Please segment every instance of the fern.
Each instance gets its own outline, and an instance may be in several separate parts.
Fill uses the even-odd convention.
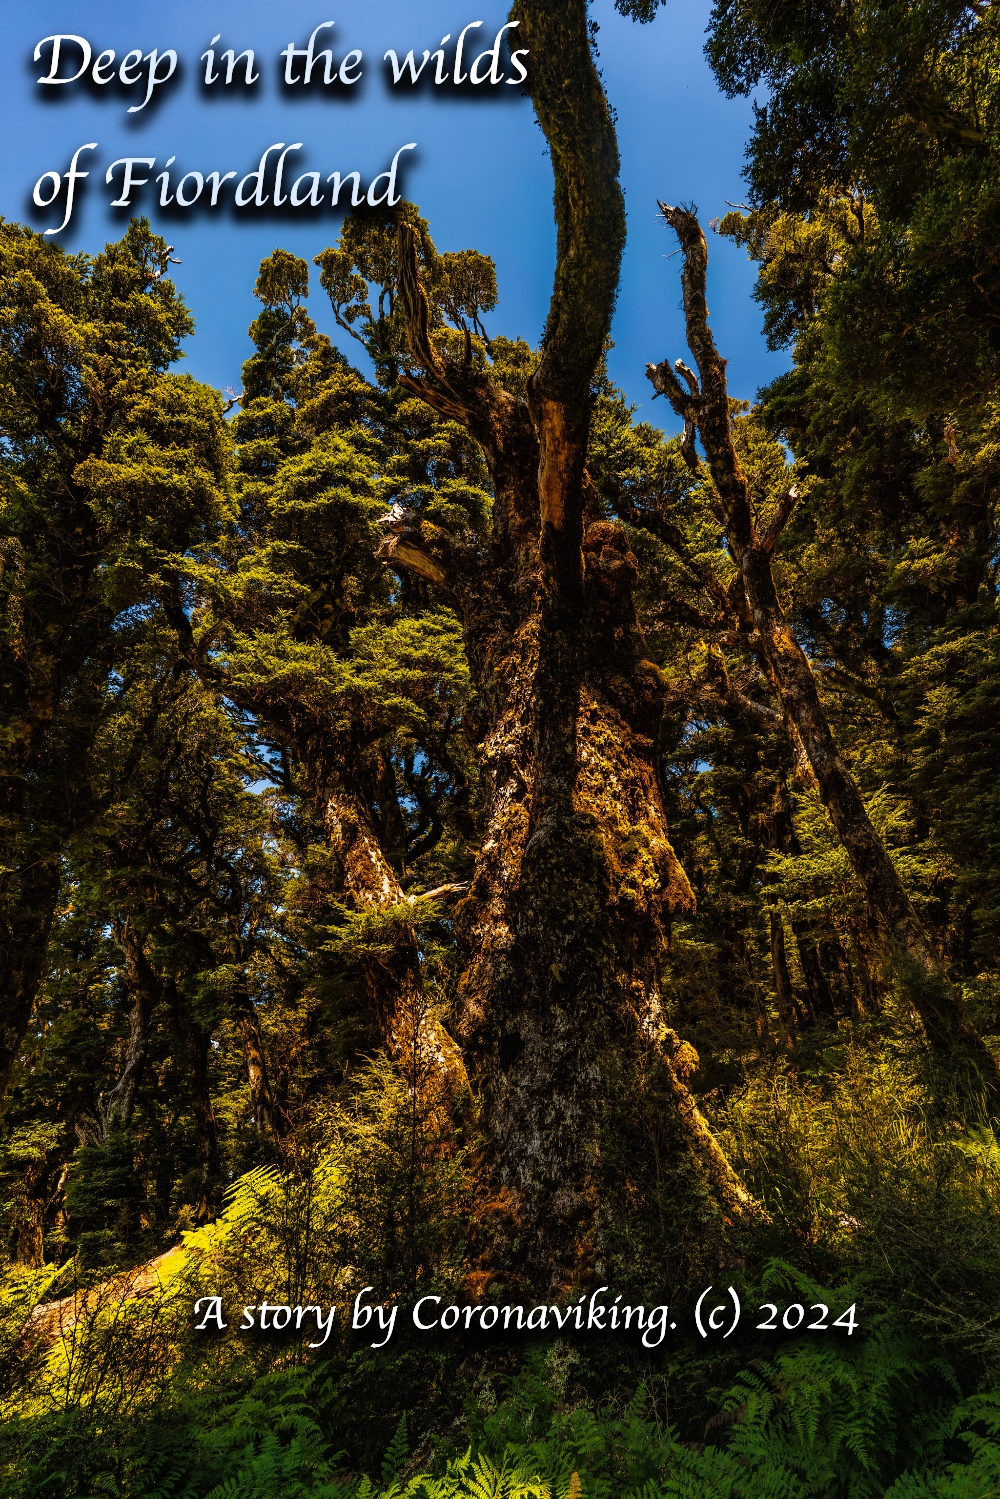
[[[804,1341],[781,1348],[772,1362],[744,1370],[716,1401],[698,1446],[651,1418],[642,1387],[625,1406],[592,1406],[569,1384],[565,1351],[534,1352],[499,1404],[468,1412],[469,1446],[437,1472],[401,1476],[409,1452],[409,1420],[399,1418],[376,1478],[346,1475],[329,1430],[355,1418],[357,1388],[326,1366],[275,1368],[219,1401],[219,1382],[199,1380],[135,1424],[65,1411],[0,1428],[0,1492],[12,1499],[33,1499],[36,1493],[129,1499],[517,1499],[992,1499],[1000,1499],[1000,1391],[962,1397],[950,1365],[911,1338],[879,1328],[851,1346]]]
[[[400,1419],[393,1437],[386,1451],[382,1465],[382,1482],[386,1484],[395,1479],[406,1460],[409,1449],[407,1433],[407,1420],[405,1411]]]

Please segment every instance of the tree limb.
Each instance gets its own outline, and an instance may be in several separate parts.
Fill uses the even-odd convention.
[[[768,675],[780,701],[798,767],[814,781],[866,897],[871,914],[905,961],[901,971],[932,1046],[952,1062],[958,1057],[974,1096],[985,1087],[994,1105],[1000,1097],[1000,1068],[967,1016],[961,996],[950,983],[898,873],[868,815],[864,802],[833,737],[810,663],[783,611],[772,576],[771,553],[796,497],[789,490],[763,536],[756,534],[748,484],[735,451],[724,362],[718,354],[709,328],[706,295],[707,245],[694,212],[660,203],[661,210],[677,234],[684,256],[682,284],[687,340],[698,366],[702,389],[695,416],[712,476],[726,515],[727,539],[738,566],[746,605],[758,635]]]
[[[403,568],[424,578],[439,587],[448,587],[448,574],[441,562],[425,548],[421,518],[415,513],[397,504],[377,522],[387,533],[375,552],[376,558],[396,568]]]
[[[645,611],[646,615],[659,614],[668,622],[686,625],[707,633],[716,631],[724,621],[717,616],[711,616],[689,604],[679,596],[668,590],[660,590],[658,598],[658,607],[653,610]]]
[[[410,904],[419,904],[447,898],[455,898],[466,893],[470,887],[470,881],[462,881],[441,885],[431,890],[406,897]]]
[[[529,402],[540,447],[538,482],[541,528],[540,553],[550,589],[567,600],[577,595],[582,582],[582,486],[593,401],[593,379],[605,349],[617,292],[625,233],[624,201],[618,179],[619,159],[613,123],[592,54],[586,4],[579,0],[516,0],[510,18],[521,26],[520,39],[535,61],[526,85],[551,152],[557,232],[556,270],[539,363],[529,382]]]
[[[766,529],[760,536],[758,544],[767,555],[771,555],[783,531],[800,496],[797,486],[792,485],[780,499],[768,522]]]

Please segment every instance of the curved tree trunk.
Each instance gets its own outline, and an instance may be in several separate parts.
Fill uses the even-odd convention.
[[[399,290],[415,362],[427,373],[399,380],[444,416],[463,422],[485,451],[495,494],[492,539],[480,550],[396,509],[380,554],[392,567],[409,569],[441,590],[459,615],[486,732],[479,753],[489,797],[474,881],[456,916],[466,963],[460,990],[462,1039],[479,1089],[496,1177],[513,1212],[506,1255],[524,1269],[563,1283],[601,1263],[616,1210],[645,1161],[612,1162],[614,1137],[639,1097],[655,1100],[654,1155],[661,1150],[729,1217],[757,1212],[695,1106],[686,1081],[698,1059],[664,1024],[658,986],[670,914],[692,905],[691,891],[670,846],[657,769],[657,740],[665,693],[659,669],[647,658],[631,597],[637,567],[621,527],[598,519],[585,466],[595,375],[610,325],[625,229],[614,131],[591,53],[584,0],[522,0],[511,13],[532,59],[530,91],[553,158],[558,236],[555,284],[540,357],[525,406],[471,364],[448,361],[435,344],[411,228],[399,230]]]
[[[240,706],[261,717],[281,741],[292,747],[304,771],[310,798],[322,823],[332,864],[330,884],[358,923],[354,932],[345,932],[344,959],[362,971],[364,998],[351,1050],[363,1056],[384,1046],[406,1075],[421,1075],[444,1108],[449,1095],[468,1089],[468,1080],[460,1052],[425,990],[414,918],[420,897],[408,898],[388,856],[364,791],[358,747],[330,734],[327,720],[319,721],[297,706],[227,684],[226,689]],[[452,888],[431,893],[441,897],[457,894]]]
[[[416,902],[409,901],[392,866],[384,852],[365,800],[333,775],[325,783],[322,794],[324,821],[329,847],[338,864],[339,885],[358,916],[378,924],[380,918],[392,924],[391,938],[371,941],[371,951],[365,951],[364,927],[359,934],[370,1016],[375,1021],[374,1044],[384,1044],[404,1073],[445,1087],[448,1092],[468,1086],[461,1055],[424,990],[416,933],[410,917]]]
[[[810,664],[783,612],[774,583],[770,557],[798,496],[791,489],[765,524],[757,525],[751,508],[749,489],[733,444],[725,368],[709,328],[706,295],[707,244],[694,213],[660,203],[661,211],[677,233],[685,256],[682,283],[688,345],[694,354],[700,380],[678,361],[687,389],[667,362],[646,368],[648,377],[685,421],[685,451],[692,468],[699,466],[692,441],[695,427],[701,437],[722,511],[728,541],[740,572],[746,606],[793,739],[802,745],[822,799],[873,916],[897,952],[907,992],[922,1021],[930,1045],[948,1066],[957,1065],[973,1089],[986,1086],[994,1104],[1000,1102],[1000,1068],[965,1014],[961,997],[950,983],[884,845],[869,818],[856,785],[836,746]]]

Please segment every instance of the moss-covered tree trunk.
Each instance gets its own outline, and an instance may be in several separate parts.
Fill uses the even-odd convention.
[[[460,1052],[445,1028],[424,982],[416,926],[418,896],[409,902],[397,871],[386,852],[368,799],[362,790],[364,752],[350,738],[330,734],[328,723],[286,702],[276,702],[269,694],[227,684],[227,690],[238,704],[264,721],[280,742],[289,746],[302,766],[309,797],[325,834],[325,850],[330,862],[328,876],[316,879],[318,901],[328,894],[347,909],[339,955],[346,969],[358,972],[360,1004],[353,1020],[350,1054],[368,1056],[384,1046],[407,1075],[413,1068],[432,1075],[436,1094],[466,1090],[468,1081]],[[252,1038],[246,1027],[247,1010],[240,1011],[255,1110],[264,1109],[264,1072],[251,1061]],[[454,896],[456,888],[430,894]],[[319,913],[329,921],[329,908]]]
[[[144,952],[141,939],[129,921],[119,922],[115,938],[123,954],[125,971],[133,1003],[129,1019],[129,1039],[123,1064],[118,1079],[112,1088],[98,1099],[105,1135],[117,1124],[127,1125],[132,1117],[137,1089],[141,1080],[148,1051],[150,1022],[156,1005],[163,999],[160,981]]]
[[[461,617],[484,731],[479,753],[489,796],[475,877],[456,919],[465,958],[458,1026],[481,1094],[496,1172],[510,1199],[518,1263],[562,1281],[600,1262],[614,1194],[628,1189],[604,1159],[613,1119],[619,1132],[652,1070],[674,1170],[682,1162],[730,1215],[753,1209],[694,1104],[686,1080],[696,1059],[664,1023],[659,992],[670,913],[691,906],[691,891],[671,848],[656,766],[663,691],[659,670],[647,657],[631,597],[636,568],[622,529],[599,518],[585,467],[595,377],[610,325],[624,240],[624,216],[613,127],[592,58],[584,0],[527,0],[512,11],[531,62],[529,89],[552,152],[558,237],[555,284],[540,357],[524,404],[470,362],[449,361],[434,340],[412,230],[400,228],[399,282],[414,358],[426,374],[400,380],[445,416],[464,422],[483,447],[496,491],[492,535],[481,550],[457,543],[410,513],[392,516],[382,554],[395,568],[408,568],[440,588]]]
[[[375,1046],[385,1044],[405,1075],[433,1075],[435,1089],[462,1089],[468,1083],[459,1050],[442,1024],[424,984],[414,918],[416,914],[406,896],[397,873],[384,852],[366,800],[333,771],[325,779],[321,798],[329,848],[337,864],[337,882],[349,902],[354,916],[371,925],[367,934],[363,924],[358,929],[356,951],[364,972],[369,1021]]]
[[[661,210],[678,235],[684,255],[682,282],[687,338],[697,366],[697,376],[680,362],[647,367],[647,373],[657,390],[665,394],[686,425],[685,443],[692,466],[698,467],[692,440],[695,428],[701,436],[742,589],[738,610],[755,632],[756,644],[780,701],[793,743],[802,747],[821,798],[848,857],[874,919],[897,953],[907,993],[923,1024],[930,1045],[949,1069],[958,1066],[961,1085],[974,1094],[985,1087],[994,1108],[1000,1101],[1000,1068],[967,1016],[961,997],[949,982],[885,846],[871,822],[857,786],[840,753],[829,724],[809,661],[781,608],[770,559],[797,496],[790,489],[771,517],[755,518],[748,484],[733,443],[725,367],[709,328],[706,295],[707,245],[694,213],[660,203]],[[814,965],[824,990],[820,1007],[832,1014],[832,998],[817,955]],[[683,386],[674,369],[684,374]]]
[[[265,1047],[255,1007],[243,980],[234,995],[233,1009],[244,1053],[249,1093],[251,1127],[260,1134],[266,1133],[276,1138],[283,1132],[283,1123],[276,1108]]]

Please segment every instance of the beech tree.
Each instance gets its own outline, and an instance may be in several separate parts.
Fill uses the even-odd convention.
[[[70,470],[39,459],[74,435],[69,395],[36,445],[30,401],[65,367],[85,400],[108,392],[87,365],[82,323],[62,316],[101,266],[121,264],[129,323],[104,370],[148,371],[145,313],[174,303],[159,242],[140,286],[127,247],[142,244],[142,225],[92,263],[60,260],[24,230],[3,241],[37,260],[64,300],[13,279],[2,463],[11,536],[5,672],[44,682],[45,642],[82,614],[58,556],[73,557],[62,477],[87,487],[86,504],[106,531],[85,610],[92,654],[65,662],[44,754],[24,770],[24,807],[4,857],[41,850],[60,887],[0,1137],[0,1469],[19,1495],[41,1486],[137,1494],[168,1480],[195,1494],[257,1483],[280,1493],[382,1470],[384,1488],[429,1451],[485,1450],[509,1479],[613,1492],[685,1483],[823,1492],[963,1484],[989,1490],[996,1446],[977,1438],[970,1465],[948,1445],[990,1400],[1000,1280],[997,1145],[985,1106],[1000,1040],[1000,417],[995,403],[995,16],[989,6],[718,1],[711,50],[723,82],[768,81],[753,143],[749,208],[724,215],[717,231],[746,246],[759,268],[756,299],[791,368],[749,404],[729,400],[724,362],[708,327],[705,242],[693,211],[667,209],[680,239],[691,363],[652,367],[684,430],[656,428],[613,387],[603,363],[624,228],[611,123],[591,57],[583,0],[524,0],[532,86],[556,174],[558,258],[551,314],[542,346],[488,335],[499,293],[493,263],[477,250],[440,252],[414,204],[354,212],[315,263],[337,322],[371,359],[371,379],[320,334],[308,314],[310,266],[277,248],[261,262],[239,409],[224,429],[216,396],[154,371],[155,413],[125,398],[97,456]],[[637,1327],[517,1374],[515,1345],[468,1342],[471,1306],[498,1299],[563,1303],[562,1323],[582,1290],[678,1311],[658,1348]],[[729,1278],[743,1290],[742,1347],[770,1361],[776,1326],[805,1340],[765,1366],[755,1359],[722,1406],[758,1400],[763,1417],[730,1425],[718,1415],[719,1372],[735,1345],[682,1343],[686,1293]],[[374,1358],[348,1317],[318,1349],[292,1306],[367,1296],[400,1309]],[[410,1292],[468,1311],[444,1343],[403,1337]],[[676,1378],[648,1423],[628,1349]],[[181,1277],[178,1324],[155,1293],[118,1303],[120,1288],[152,1289],[165,1250]],[[195,1286],[226,1308],[228,1338],[191,1335]],[[82,1286],[98,1316],[79,1319],[44,1366],[42,1342]],[[232,1308],[289,1309],[278,1339],[238,1333]],[[873,1359],[833,1339],[880,1319]],[[475,1485],[493,1471],[462,1457],[444,1482]],[[755,1329],[746,1304],[755,1284],[779,1312]],[[917,1333],[932,1375],[915,1402],[912,1373]],[[60,328],[82,349],[78,366],[51,356]],[[9,863],[6,912],[35,870]],[[16,747],[20,698],[0,699]],[[620,0],[644,20],[657,0]]]
[[[417,927],[466,887],[454,877],[408,895],[415,862],[433,850],[444,832],[443,784],[459,820],[466,750],[458,741],[468,678],[455,619],[440,608],[411,609],[391,598],[387,576],[375,558],[381,535],[376,523],[396,489],[418,483],[421,455],[400,402],[363,380],[313,324],[306,310],[308,265],[280,249],[262,263],[255,291],[265,306],[250,331],[258,350],[245,366],[241,409],[234,421],[236,511],[215,542],[192,553],[183,566],[194,607],[176,618],[185,660],[210,688],[241,711],[259,743],[264,772],[310,808],[315,839],[302,851],[313,887],[314,920],[353,976],[354,1016],[338,1019],[353,1032],[344,1060],[386,1044],[395,1055],[409,1048],[414,1026],[446,1075],[465,1079],[453,1041],[437,1022],[423,981]],[[474,483],[454,480],[464,456],[439,433],[427,501],[483,503]],[[400,801],[416,800],[417,815],[408,819]]]
[[[398,346],[399,384],[473,435],[485,456],[494,495],[489,523],[482,536],[437,524],[411,502],[386,518],[382,556],[396,570],[428,582],[460,619],[473,683],[487,801],[472,886],[455,911],[463,964],[456,1023],[467,1066],[478,1087],[497,1177],[510,1193],[521,1255],[559,1276],[593,1252],[613,1178],[605,1156],[610,1121],[620,1108],[653,1111],[661,1161],[695,1172],[728,1215],[753,1214],[754,1206],[722,1155],[688,1090],[694,1055],[665,1023],[659,988],[669,917],[691,906],[691,891],[670,845],[656,756],[665,682],[646,650],[632,599],[637,567],[623,528],[604,518],[586,467],[595,391],[615,300],[625,233],[613,125],[593,59],[584,4],[526,3],[513,11],[533,60],[530,94],[552,152],[558,259],[549,315],[538,358],[511,380],[508,349],[490,350],[419,229],[401,215],[396,249],[381,230],[384,287],[399,289],[395,304],[382,297],[377,320],[364,297],[380,266],[371,246],[319,256],[334,308],[352,326],[365,308],[381,339],[404,325],[409,348]]]
[[[210,528],[222,502],[225,441],[219,396],[187,378],[166,373],[192,323],[166,273],[170,248],[140,220],[100,256],[71,255],[19,225],[0,225],[0,424],[3,434],[0,510],[2,665],[0,669],[0,997],[0,1093],[6,1088],[45,968],[46,948],[60,885],[60,862],[69,838],[95,815],[89,757],[101,719],[128,685],[113,674],[128,641],[130,623],[170,585],[157,571],[160,560]]]
[[[906,966],[907,990],[920,1016],[931,1044],[946,1062],[963,1062],[970,1075],[965,1086],[986,1086],[994,1097],[1000,1089],[1000,1072],[993,1056],[975,1030],[930,943],[902,881],[868,815],[857,788],[836,745],[806,653],[786,619],[774,583],[770,559],[800,493],[793,483],[773,497],[767,509],[756,503],[734,445],[725,368],[709,328],[706,294],[707,246],[694,212],[660,203],[661,212],[678,235],[684,257],[682,280],[687,339],[696,361],[697,375],[680,360],[647,366],[647,376],[686,424],[682,451],[695,472],[700,462],[694,444],[695,431],[703,440],[722,523],[739,571],[726,589],[715,575],[704,572],[702,581],[759,658],[781,704],[795,749],[807,765],[875,918]]]

